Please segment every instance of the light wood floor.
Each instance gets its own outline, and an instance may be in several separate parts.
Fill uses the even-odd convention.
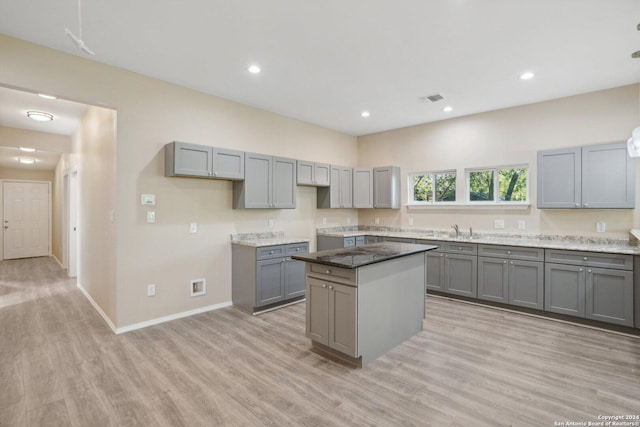
[[[254,317],[229,308],[115,336],[51,258],[0,261],[0,425],[5,426],[219,426],[288,426],[400,426],[553,426],[555,421],[596,421],[598,415],[640,414],[640,339],[429,296],[424,331],[360,371],[313,353],[304,334],[304,303]]]

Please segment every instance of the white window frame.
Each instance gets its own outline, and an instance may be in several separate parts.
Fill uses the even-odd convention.
[[[408,206],[413,206],[456,205],[458,200],[458,190],[457,181],[458,175],[456,169],[448,169],[450,170],[428,171],[409,173],[407,177],[408,199]],[[441,174],[453,174],[456,179],[455,197],[457,201],[436,201],[435,193],[436,191],[435,176]],[[413,199],[413,178],[418,175],[429,175],[432,180],[432,201],[417,201]]]
[[[529,164],[519,164],[515,165],[506,165],[472,168],[465,169],[466,189],[466,203],[470,205],[526,205],[526,206],[530,205],[530,181]],[[501,201],[499,197],[499,171],[505,169],[526,169],[526,200],[522,201]],[[494,200],[490,201],[472,201],[470,198],[470,172],[483,172],[485,171],[494,171]]]

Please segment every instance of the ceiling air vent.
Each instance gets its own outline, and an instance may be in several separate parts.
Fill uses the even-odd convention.
[[[434,94],[434,95],[420,97],[417,99],[421,102],[426,103],[432,103],[440,101],[444,99],[443,95],[438,94]]]

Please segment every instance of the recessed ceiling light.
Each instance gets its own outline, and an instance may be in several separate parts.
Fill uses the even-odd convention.
[[[450,112],[454,109],[450,106],[447,106],[443,108],[443,111],[448,113],[449,112]]]
[[[24,152],[35,152],[36,150],[35,148],[27,147],[19,147],[19,151],[20,150]]]
[[[53,95],[44,94],[42,93],[38,93],[37,95],[42,98],[47,99],[54,100],[52,99],[57,99],[57,97]]]
[[[255,64],[248,67],[248,71],[253,74],[258,74],[261,72],[261,68],[257,65],[256,66]]]
[[[32,119],[38,121],[52,121],[53,119],[53,115],[45,112],[33,111],[27,111],[27,116]]]
[[[370,117],[370,112],[368,111],[364,111],[361,113],[361,117],[365,118]]]
[[[33,164],[37,162],[37,161],[35,158],[31,157],[18,157],[18,162],[25,164]]]
[[[530,72],[524,72],[520,77],[521,80],[527,80],[532,79],[535,75],[534,73]]]

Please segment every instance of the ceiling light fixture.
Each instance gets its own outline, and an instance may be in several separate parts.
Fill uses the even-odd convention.
[[[443,111],[446,113],[450,112],[454,109],[450,106],[447,106],[443,108]]]
[[[361,117],[365,118],[370,117],[370,112],[368,111],[364,111],[361,113]]]
[[[34,111],[27,111],[27,116],[32,119],[38,121],[52,121],[53,119],[54,118],[52,114],[44,112]]]
[[[38,96],[42,98],[52,100],[57,99],[57,97],[53,95],[50,95],[42,93],[37,93]]]
[[[520,79],[523,80],[528,80],[532,79],[535,75],[534,73],[530,72],[526,72],[522,74],[521,73]]]
[[[27,147],[19,147],[19,150],[25,152],[35,152],[36,150],[35,148]]]
[[[255,64],[248,67],[248,71],[253,74],[258,74],[261,72],[261,68],[257,65],[256,66]]]
[[[18,157],[18,162],[25,164],[34,164],[38,161],[35,158],[31,157]]]

